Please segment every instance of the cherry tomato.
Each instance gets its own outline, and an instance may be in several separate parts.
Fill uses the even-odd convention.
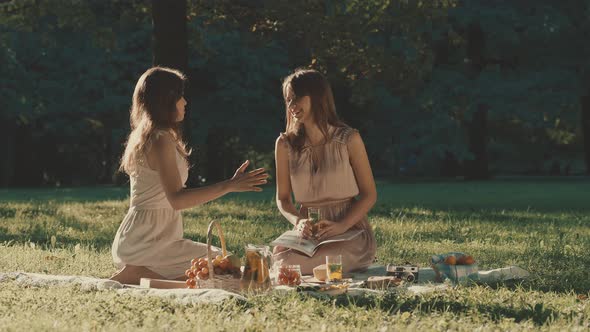
[[[192,279],[187,279],[186,282],[187,286],[192,288],[196,286],[196,280],[191,278]]]

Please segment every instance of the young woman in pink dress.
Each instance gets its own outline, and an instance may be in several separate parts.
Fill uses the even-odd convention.
[[[303,237],[310,237],[312,228],[307,215],[307,207],[318,207],[322,220],[318,223],[319,229],[316,235],[321,241],[345,232],[350,229],[360,229],[365,230],[360,235],[348,241],[322,245],[311,258],[295,250],[278,246],[274,248],[274,260],[283,260],[283,264],[299,264],[303,274],[311,274],[313,268],[324,263],[326,255],[342,255],[343,271],[365,270],[374,260],[376,248],[375,238],[367,219],[367,213],[375,203],[377,198],[375,183],[362,138],[357,131],[341,122],[338,118],[330,85],[324,76],[316,70],[297,70],[283,81],[283,94],[286,105],[286,131],[277,138],[275,151],[277,187],[276,203],[281,213]],[[293,194],[298,206],[291,200]]]
[[[231,179],[201,188],[184,188],[188,175],[187,156],[191,153],[181,139],[180,124],[184,118],[186,101],[183,96],[185,77],[178,71],[169,68],[155,67],[148,70],[139,78],[134,91],[130,117],[131,130],[121,162],[121,169],[130,175],[130,207],[116,234],[112,247],[113,260],[119,269],[110,279],[129,284],[138,284],[142,277],[161,279],[185,279],[184,272],[190,265],[193,258],[206,256],[206,244],[196,242],[183,238],[183,225],[180,210],[194,207],[220,197],[230,192],[262,191],[258,186],[266,183],[267,175],[263,168],[246,172],[249,162],[244,162],[237,170]]]

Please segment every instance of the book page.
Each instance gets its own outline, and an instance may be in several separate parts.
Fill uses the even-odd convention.
[[[305,254],[310,257],[314,255],[318,247],[324,244],[351,240],[363,232],[365,231],[361,229],[356,229],[350,230],[342,234],[318,243],[318,241],[311,239],[304,239],[300,237],[298,232],[293,230],[285,232],[270,244],[274,246],[281,246],[297,250]]]
[[[282,246],[294,249],[302,252],[311,257],[313,254],[317,245],[316,241],[309,239],[304,239],[300,237],[298,231],[288,231],[279,236],[278,238],[271,242],[271,245],[276,246]]]

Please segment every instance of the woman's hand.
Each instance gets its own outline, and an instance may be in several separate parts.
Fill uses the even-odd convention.
[[[347,231],[349,227],[347,227],[344,223],[340,222],[336,222],[328,220],[321,220],[318,224],[318,231],[316,235],[319,240],[322,241],[335,236],[342,234]]]
[[[263,168],[259,168],[245,173],[245,171],[249,164],[249,160],[247,160],[237,169],[233,177],[229,181],[229,192],[262,191],[262,188],[258,187],[260,185],[266,184],[267,182],[268,175]]]
[[[296,226],[296,230],[302,238],[307,239],[311,238],[313,236],[312,231],[312,227],[311,220],[309,219],[299,219]]]

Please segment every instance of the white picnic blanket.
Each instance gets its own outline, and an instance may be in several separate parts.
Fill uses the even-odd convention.
[[[485,283],[491,283],[512,280],[525,279],[530,276],[529,272],[517,266],[513,265],[507,267],[478,272],[480,282]],[[373,276],[382,276],[386,274],[386,267],[379,265],[372,265],[366,272],[360,273],[355,273],[353,276],[353,282],[367,280],[368,277]],[[431,267],[419,267],[418,284],[431,283],[435,281],[435,273]]]
[[[0,272],[0,283],[12,281],[23,286],[35,286],[39,287],[79,285],[84,290],[113,290],[119,293],[134,296],[152,296],[166,299],[183,304],[210,303],[218,303],[230,299],[246,300],[245,296],[219,289],[152,289],[126,285],[110,280],[84,276],[66,275],[50,275],[34,273],[16,272],[10,272],[4,273]],[[433,283],[435,272],[430,268],[420,268],[418,283],[414,284],[406,284],[398,290],[418,294],[444,290],[452,288],[450,283]],[[509,266],[509,267],[479,272],[480,282],[488,283],[527,278],[530,274],[525,270],[517,266]],[[353,281],[350,285],[348,295],[357,295],[371,293],[380,293],[381,291],[372,290],[361,288],[362,283],[370,276],[385,275],[385,266],[372,266],[366,272],[354,274]],[[276,291],[294,291],[294,287],[279,286]]]
[[[84,290],[113,290],[119,293],[134,296],[152,296],[166,299],[183,304],[210,303],[218,303],[233,298],[245,301],[246,297],[220,289],[152,289],[126,285],[107,279],[103,279],[83,276],[53,275],[49,275],[34,273],[14,272],[0,273],[0,283],[9,281],[13,281],[23,286],[63,286],[78,285]]]

